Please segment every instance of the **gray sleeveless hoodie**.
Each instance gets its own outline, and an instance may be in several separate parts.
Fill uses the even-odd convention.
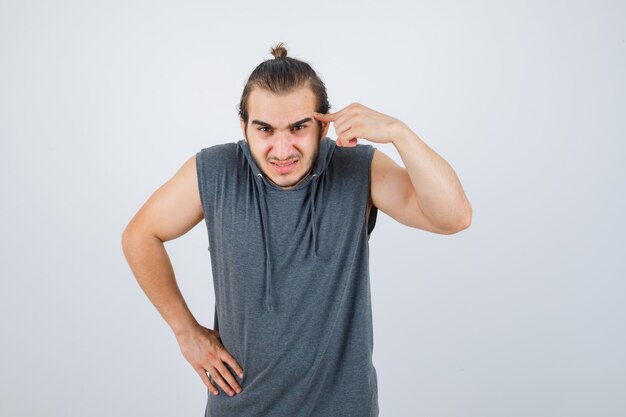
[[[208,399],[204,416],[223,417],[320,417],[337,416],[378,417],[377,374],[372,362],[373,335],[369,273],[369,236],[375,225],[377,209],[373,207],[367,220],[371,160],[375,149],[370,145],[358,145],[352,148],[337,147],[329,137],[320,141],[319,150],[311,174],[296,187],[285,191],[269,181],[255,164],[245,140],[204,148],[196,154],[199,190],[207,228],[215,297],[215,328],[219,330],[222,343],[244,369],[242,380],[226,365],[244,390],[230,398],[211,378],[220,395],[215,396],[207,390]]]

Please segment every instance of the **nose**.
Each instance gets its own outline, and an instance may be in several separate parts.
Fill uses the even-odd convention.
[[[274,152],[274,157],[282,161],[289,159],[294,153],[291,138],[289,133],[283,133],[281,134],[276,134],[275,140],[273,148]]]

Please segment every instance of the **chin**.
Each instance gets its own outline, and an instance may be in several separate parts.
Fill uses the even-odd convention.
[[[278,185],[282,187],[289,187],[294,185],[300,181],[301,177],[288,178],[282,177],[283,178],[278,178],[274,180],[273,181]]]
[[[275,178],[274,178],[270,176],[269,179],[277,185],[281,187],[290,187],[296,184],[303,178],[304,174],[303,173],[299,173],[297,174],[292,174],[288,176],[279,176]]]

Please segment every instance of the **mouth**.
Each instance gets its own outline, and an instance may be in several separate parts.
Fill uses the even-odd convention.
[[[282,163],[275,162],[271,162],[272,165],[275,171],[280,174],[288,174],[292,172],[298,164],[299,160],[296,160],[298,159],[287,162],[280,162]]]

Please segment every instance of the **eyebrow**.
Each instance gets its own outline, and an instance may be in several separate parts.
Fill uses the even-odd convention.
[[[288,127],[291,128],[303,124],[312,120],[312,118],[310,117],[306,117],[296,122],[289,124]],[[250,123],[253,125],[255,124],[263,126],[269,128],[273,129],[274,127],[269,124],[269,123],[255,119]]]

